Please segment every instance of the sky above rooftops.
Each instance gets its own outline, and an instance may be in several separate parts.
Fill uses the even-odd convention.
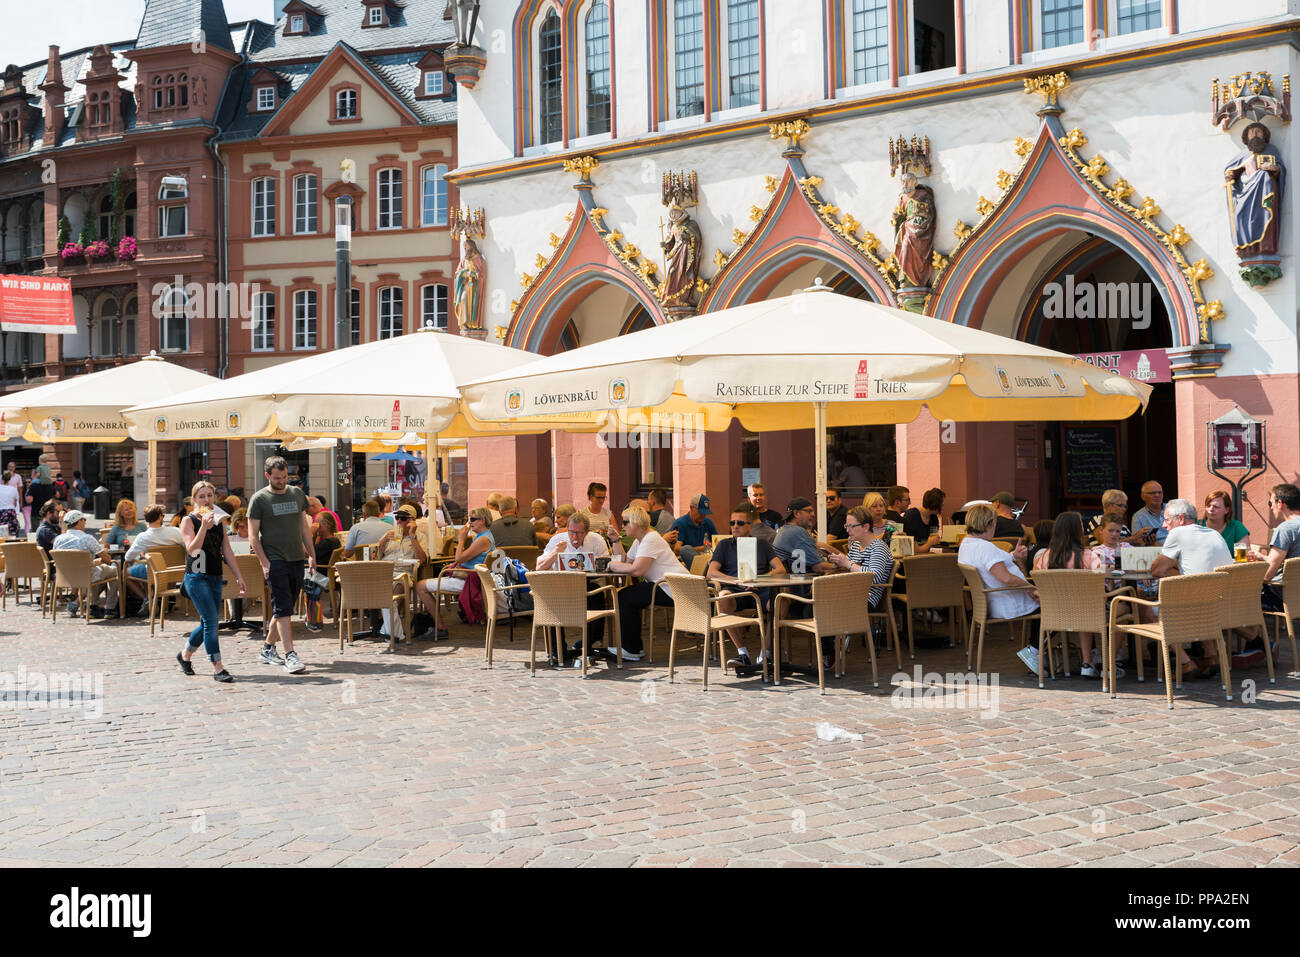
[[[64,53],[96,44],[135,40],[147,0],[57,0],[58,18],[50,17],[50,7],[44,3],[5,3],[5,12],[7,28],[0,42],[0,68],[9,63],[25,65],[47,58],[49,44],[58,44]],[[269,23],[274,10],[273,0],[224,0],[228,23],[257,18]]]

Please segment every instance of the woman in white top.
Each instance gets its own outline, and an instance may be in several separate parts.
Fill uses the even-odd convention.
[[[7,527],[9,536],[16,538],[19,534],[19,524],[18,515],[20,507],[19,489],[7,483],[0,483],[0,527]]]
[[[990,505],[978,504],[971,507],[966,514],[967,533],[958,549],[958,563],[976,567],[987,589],[1016,588],[1011,591],[999,591],[988,595],[988,615],[993,618],[1012,619],[1034,613],[1040,607],[1037,598],[1016,561],[1025,559],[1028,550],[1022,541],[1011,554],[1004,551],[992,542],[996,526],[996,513]],[[1033,673],[1038,674],[1038,650],[1032,643],[1019,652],[1019,657]]]
[[[636,576],[640,581],[618,592],[618,600],[623,656],[632,661],[640,660],[642,656],[641,619],[640,610],[648,607],[658,587],[656,604],[672,605],[671,591],[663,581],[666,574],[687,574],[686,570],[660,534],[652,529],[648,511],[638,506],[628,508],[624,515],[629,531],[635,542],[628,552],[628,561],[610,562],[609,571]]]
[[[621,533],[621,525],[606,504],[608,496],[607,488],[603,483],[593,482],[588,485],[588,507],[580,511],[587,516],[590,530],[604,536],[606,528],[610,526]]]

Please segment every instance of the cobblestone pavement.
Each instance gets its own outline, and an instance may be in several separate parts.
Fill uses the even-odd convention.
[[[813,865],[817,864],[1244,865],[1300,862],[1300,681],[1282,671],[1272,687],[1261,667],[1236,676],[1234,701],[1226,704],[1215,680],[1186,684],[1168,712],[1161,684],[1123,679],[1115,701],[1078,676],[1039,690],[1004,638],[990,641],[985,662],[1001,673],[995,709],[898,707],[888,688],[894,666],[882,664],[882,689],[871,690],[864,651],[855,638],[850,673],[823,696],[801,678],[775,688],[711,671],[712,687],[703,693],[698,652],[685,652],[676,684],[666,682],[667,641],[660,641],[656,662],[601,669],[585,682],[573,670],[526,671],[527,641],[500,637],[495,670],[485,669],[480,629],[456,626],[451,641],[400,646],[395,657],[364,640],[340,654],[333,631],[297,639],[307,670],[297,677],[256,661],[261,642],[221,635],[234,685],[213,683],[200,653],[196,677],[183,676],[174,662],[184,623],[151,640],[146,623],[50,621],[12,599],[0,619],[0,672],[12,676],[80,672],[102,675],[102,696],[84,704],[60,696],[27,703],[0,684],[0,864],[127,865]],[[917,650],[926,671],[964,671],[958,650]],[[822,741],[813,730],[820,721],[862,735],[862,740]],[[1242,678],[1257,683],[1253,703],[1242,701]]]

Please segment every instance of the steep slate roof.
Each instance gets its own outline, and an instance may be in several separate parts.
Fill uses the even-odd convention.
[[[201,28],[203,38],[208,45],[230,51],[235,51],[222,0],[148,0],[134,48],[143,49],[193,43],[198,37],[197,31]]]
[[[404,8],[389,7],[395,16],[391,26],[379,28],[363,28],[365,8],[361,0],[313,0],[312,4],[324,14],[323,23],[316,33],[303,36],[283,36],[286,16],[281,16],[272,37],[266,38],[265,45],[250,50],[250,59],[257,63],[306,57],[323,58],[341,41],[360,52],[446,45],[455,41],[454,23],[443,18],[448,0],[407,0]]]

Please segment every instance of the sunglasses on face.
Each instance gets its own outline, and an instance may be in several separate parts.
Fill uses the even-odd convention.
[[[729,522],[731,527],[735,527],[746,526],[750,524],[750,522],[746,520],[740,521],[733,520]]]

